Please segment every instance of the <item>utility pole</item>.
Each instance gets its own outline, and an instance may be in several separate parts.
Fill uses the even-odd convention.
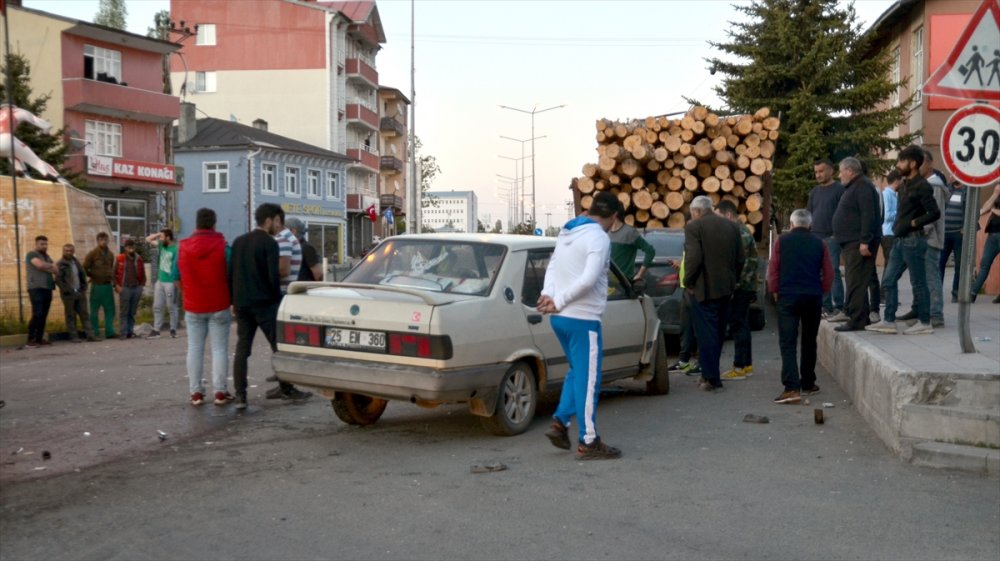
[[[498,106],[501,108],[515,111],[531,115],[531,137],[532,167],[531,171],[532,183],[531,213],[530,226],[533,231],[535,227],[535,199],[536,195],[535,174],[535,147],[534,142],[535,138],[534,115],[566,107],[566,104],[555,106],[540,110],[535,107],[530,111],[502,105]]]
[[[407,197],[407,233],[421,233],[420,198],[420,182],[417,173],[418,165],[417,158],[415,127],[416,100],[415,87],[415,0],[411,0],[411,79],[410,132],[411,172],[410,191]]]
[[[7,9],[7,2],[3,2],[5,49],[4,64],[6,68],[7,109],[10,128],[10,163],[12,190],[15,240],[15,260],[17,272],[17,293],[19,322],[24,322],[24,310],[22,293],[22,275],[20,262],[20,231],[17,186],[17,168],[15,159],[14,138],[16,123],[13,112],[14,106],[14,88],[12,80],[9,33],[9,15]]]

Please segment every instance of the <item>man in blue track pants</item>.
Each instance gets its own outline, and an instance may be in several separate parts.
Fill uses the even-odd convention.
[[[555,447],[570,450],[569,427],[571,419],[575,416],[579,425],[579,435],[576,456],[579,460],[616,459],[621,456],[621,451],[602,442],[596,431],[595,421],[601,374],[603,350],[601,319],[606,307],[610,253],[610,240],[607,234],[612,225],[620,203],[612,193],[602,192],[595,196],[588,212],[567,222],[560,233],[546,272],[544,286],[537,308],[539,312],[551,315],[551,324],[568,359],[569,367],[551,429],[546,435]]]

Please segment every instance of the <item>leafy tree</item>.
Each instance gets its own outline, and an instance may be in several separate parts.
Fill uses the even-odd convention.
[[[495,224],[491,232],[494,233],[502,233],[502,220],[498,219]]]
[[[814,182],[812,170],[815,161],[826,157],[836,162],[847,156],[859,157],[875,175],[891,165],[885,154],[911,143],[917,133],[891,138],[891,131],[906,120],[913,96],[894,106],[887,102],[900,85],[890,80],[892,62],[886,50],[877,50],[874,34],[863,34],[852,5],[841,8],[836,0],[754,0],[733,6],[749,18],[744,22],[730,22],[729,42],[710,44],[731,57],[707,59],[711,72],[720,71],[726,76],[716,91],[733,111],[751,113],[762,107],[769,107],[773,115],[781,115],[781,134],[776,147],[773,186],[776,205],[784,211],[803,205]]]
[[[69,148],[64,140],[65,130],[44,132],[30,124],[20,123],[15,131],[15,137],[25,144],[40,158],[54,167],[76,187],[86,187],[86,182],[81,176],[68,170],[65,166]],[[9,64],[13,89],[13,104],[30,112],[45,120],[47,105],[52,96],[45,94],[33,97],[30,81],[31,68],[27,58],[20,54],[12,53],[7,58],[7,63],[1,70],[4,80],[0,98],[4,106],[7,102],[7,68]],[[0,163],[0,174],[11,175],[9,158],[1,158]],[[35,172],[29,167],[29,173]]]
[[[486,225],[479,219],[477,219],[477,233],[487,233]]]
[[[94,19],[94,23],[100,25],[113,28],[120,30],[126,30],[127,8],[124,0],[100,0],[99,10]]]
[[[418,170],[420,174],[420,181],[421,203],[422,208],[437,207],[437,198],[428,194],[434,179],[441,171],[436,161],[436,157],[432,155],[426,155],[422,153],[423,145],[418,136],[415,140],[416,155],[418,159]]]

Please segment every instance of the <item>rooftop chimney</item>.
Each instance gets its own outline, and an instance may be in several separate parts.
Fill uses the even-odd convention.
[[[188,102],[180,102],[180,111],[177,135],[177,143],[182,144],[192,139],[197,134],[196,113],[196,108],[195,104]]]
[[[253,120],[252,124],[254,128],[264,131],[268,131],[268,122],[260,118]]]

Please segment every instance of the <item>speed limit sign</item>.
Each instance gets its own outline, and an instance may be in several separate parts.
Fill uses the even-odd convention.
[[[941,143],[944,161],[948,170],[957,179],[968,186],[986,186],[1000,179],[1000,109],[986,104],[972,104],[957,110],[947,121],[942,133]]]

